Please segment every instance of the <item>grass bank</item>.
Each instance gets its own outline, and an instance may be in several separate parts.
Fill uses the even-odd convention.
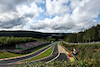
[[[30,61],[40,59],[50,55],[52,53],[53,47],[50,48],[43,53],[29,60],[25,60],[27,61]],[[25,61],[24,60],[24,62],[25,62]]]
[[[10,52],[3,52],[3,53],[0,53],[0,59],[3,59],[3,58],[11,58],[11,57],[17,57],[17,56],[27,55],[27,54],[14,54],[14,53],[10,53]],[[36,52],[37,51],[48,46],[48,45],[45,46],[36,50],[31,52],[32,53]],[[30,54],[29,52],[28,54]],[[49,44],[50,45],[50,44]]]
[[[54,61],[52,62],[51,62],[47,64],[44,62],[32,62],[24,64],[17,65],[15,66],[15,65],[11,67],[98,67],[100,66],[100,63],[99,65],[95,65],[95,62],[87,61],[80,61],[74,62],[60,61]]]
[[[4,53],[0,53],[0,59],[4,58],[8,58],[12,57],[21,56],[21,54],[16,54],[8,52],[2,52]]]
[[[69,51],[71,51],[75,48],[78,52],[78,54],[74,56],[77,56],[80,61],[82,60],[87,61],[92,61],[96,63],[98,63],[98,61],[100,65],[100,45],[100,44],[91,44],[83,45],[79,44],[77,45],[73,45],[67,44],[63,42],[61,42],[61,45],[66,47]]]

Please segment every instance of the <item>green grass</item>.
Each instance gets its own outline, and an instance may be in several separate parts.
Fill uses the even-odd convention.
[[[3,59],[3,58],[11,58],[11,57],[17,57],[17,56],[27,55],[27,54],[14,54],[14,53],[10,53],[10,52],[3,52],[3,53],[0,53],[0,59]],[[37,50],[30,52],[32,53],[37,51],[39,50],[46,47],[46,46],[49,46],[47,45],[41,48],[37,49]],[[30,54],[29,52],[28,54]],[[50,45],[50,44],[49,44]]]
[[[43,58],[50,55],[52,53],[53,47],[52,47],[43,53],[29,60],[25,60],[28,61],[37,60],[38,59]]]
[[[42,61],[38,62],[32,62],[24,64],[16,65],[10,67],[100,67],[100,66],[99,62],[91,61],[77,61],[73,62],[63,61],[54,61],[47,64],[44,62],[40,62]]]
[[[2,52],[4,53],[0,53],[0,59],[4,58],[8,58],[12,57],[21,56],[21,54],[16,54],[8,52]]]
[[[40,48],[36,50],[31,52],[32,53],[37,51],[43,48],[49,46],[47,45],[45,46]],[[49,45],[50,45],[50,44],[49,43]]]

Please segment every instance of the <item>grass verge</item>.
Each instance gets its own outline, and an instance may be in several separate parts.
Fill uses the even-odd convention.
[[[37,51],[48,46],[48,45],[45,46],[40,48],[36,50],[31,52],[32,53]],[[50,45],[50,44],[49,43],[49,45]]]
[[[17,56],[27,55],[27,54],[14,54],[14,53],[10,53],[10,52],[3,52],[3,53],[0,53],[0,59],[3,59],[3,58],[11,58],[11,57],[17,57]],[[48,45],[45,46],[36,50],[31,52],[32,53],[37,51],[48,46]],[[28,54],[30,54],[29,52]],[[50,45],[50,44],[49,44]]]
[[[30,61],[40,59],[50,55],[52,53],[53,47],[52,47],[43,53],[29,60],[25,60],[27,61]],[[25,61],[24,60],[24,62],[25,62]]]
[[[12,57],[21,56],[21,54],[16,54],[8,52],[2,52],[4,53],[0,53],[0,59],[4,58],[8,58]]]
[[[82,60],[87,61],[85,60],[90,61],[94,61],[98,62],[98,60],[100,64],[100,44],[92,44],[82,45],[76,44],[78,45],[70,45],[63,42],[60,44],[64,46],[70,51],[71,51],[75,48],[78,52],[78,54],[74,56],[77,56],[79,60]]]
[[[100,65],[98,62],[84,61],[77,61],[73,62],[63,61],[55,61],[51,62],[47,64],[44,62],[32,62],[24,64],[16,65],[10,67],[99,67]],[[98,65],[97,66],[97,64],[98,64]]]

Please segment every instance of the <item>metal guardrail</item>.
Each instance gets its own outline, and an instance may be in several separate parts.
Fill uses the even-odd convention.
[[[64,43],[72,45],[82,45],[93,44],[100,44],[100,42],[94,42],[82,43],[68,43],[64,41],[63,40]]]

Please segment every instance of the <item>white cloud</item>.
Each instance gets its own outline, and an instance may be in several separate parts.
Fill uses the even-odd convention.
[[[50,1],[52,0],[47,0],[46,3],[46,14],[50,16],[54,16],[52,15],[56,16],[52,19],[47,18],[44,20],[39,20],[36,24],[32,24],[31,27],[31,29],[38,30],[43,30],[44,28],[45,32],[50,32],[47,30],[59,32],[63,31],[68,32],[77,32],[82,30],[82,31],[91,27],[94,25],[96,25],[98,23],[100,23],[100,22],[95,21],[94,23],[94,18],[97,18],[100,13],[100,6],[99,8],[100,4],[99,5],[100,1],[100,0],[71,0],[68,6],[66,5],[65,6],[65,2],[67,4],[70,1],[66,0],[56,0]]]
[[[31,25],[30,27],[31,29],[29,30],[37,30],[45,32],[76,32],[87,29],[93,26],[93,25],[100,24],[100,22],[96,20],[93,19],[96,18],[97,18],[100,13],[100,0],[45,0],[47,1],[43,0],[8,0],[10,1],[6,0],[0,0],[0,29],[28,29],[29,27],[29,25]],[[44,17],[44,20],[40,20],[40,18],[36,18],[41,16],[43,19]],[[40,15],[40,13],[44,13],[45,16],[46,14],[46,19],[43,15],[42,17],[43,14]],[[52,17],[50,18],[47,17],[47,16]],[[42,3],[42,5],[39,4]],[[53,16],[55,18],[52,18]],[[45,7],[44,5],[45,3]],[[45,10],[46,8],[46,12]]]
[[[76,7],[73,11],[72,15],[71,16],[73,20],[77,23],[80,23],[85,22],[83,23],[91,21],[93,18],[97,18],[98,16],[99,13],[100,15],[100,9],[99,5],[100,7],[99,3],[100,1],[98,0],[93,1],[95,0],[86,1],[88,0],[84,0],[80,2],[78,7]],[[82,4],[84,5],[81,5]],[[96,4],[98,5],[95,5]]]
[[[70,0],[70,4],[69,5],[72,10],[73,10],[80,5],[81,0]],[[82,6],[82,3],[81,4]]]
[[[26,23],[33,21],[31,20],[33,19],[38,16],[39,16],[39,13],[44,11],[43,10],[42,8],[37,6],[36,3],[38,1],[34,0],[36,1],[28,0],[24,1],[26,0],[8,0],[10,1],[6,0],[0,0],[0,9],[1,7],[0,12],[0,28],[3,29],[3,28],[6,29],[4,28],[10,29],[15,28],[21,26],[23,28],[24,27]]]
[[[51,16],[54,15],[64,15],[64,14],[69,12],[69,9],[67,5],[68,1],[69,0],[56,0],[50,1],[52,0],[46,0],[46,11],[47,9],[46,14]]]
[[[99,8],[100,4],[99,5],[100,1],[100,0],[94,0],[96,1],[92,0],[84,0],[80,2],[78,7],[77,7],[74,9],[72,14],[71,17],[76,24],[80,29],[83,28],[84,30],[89,28],[95,24],[99,23],[98,22],[94,22],[93,19],[96,18],[97,18],[100,13],[100,6]]]
[[[40,29],[41,30],[43,30],[44,28],[45,32],[47,31],[51,32],[52,31],[55,32],[53,31],[57,32],[60,31],[58,32],[68,29],[72,29],[74,26],[75,25],[71,18],[69,14],[67,14],[62,17],[56,16],[52,19],[50,19],[46,18],[45,20],[41,21],[39,20],[36,24],[32,24],[31,27],[32,29],[36,30]],[[50,30],[50,31],[49,31],[49,30]]]

